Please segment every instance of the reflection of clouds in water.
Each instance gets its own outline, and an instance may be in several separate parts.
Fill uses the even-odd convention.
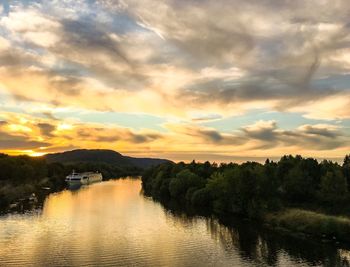
[[[95,265],[144,266],[273,266],[304,266],[328,264],[333,267],[341,264],[345,259],[349,260],[349,253],[346,249],[338,250],[333,246],[310,241],[284,237],[272,232],[262,231],[253,224],[243,220],[231,221],[233,225],[224,225],[214,218],[195,216],[180,211],[166,209],[159,203],[140,195],[140,180],[125,179],[94,184],[73,192],[68,190],[51,195],[46,199],[42,213],[36,212],[22,215],[18,214],[0,217],[0,265],[22,265],[45,266],[61,264],[65,266]]]
[[[252,265],[263,266],[267,265],[272,266],[297,266],[300,264],[304,266],[314,265],[331,264],[328,266],[348,266],[350,263],[350,251],[343,249],[338,249],[332,244],[321,244],[317,241],[300,239],[282,234],[262,228],[254,222],[251,222],[234,218],[229,225],[221,224],[218,219],[211,217],[204,217],[196,216],[193,210],[187,212],[181,211],[181,205],[174,203],[165,205],[171,210],[163,207],[166,216],[167,222],[174,224],[178,229],[183,228],[190,229],[193,227],[200,228],[209,235],[211,239],[218,243],[225,252],[241,259],[246,263]]]

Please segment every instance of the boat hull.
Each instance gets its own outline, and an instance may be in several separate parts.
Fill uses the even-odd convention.
[[[102,174],[100,173],[82,173],[80,174],[74,173],[66,177],[66,181],[70,186],[73,185],[86,185],[102,181]]]

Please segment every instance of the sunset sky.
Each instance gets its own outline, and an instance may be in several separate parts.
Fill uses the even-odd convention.
[[[275,157],[287,154],[298,154],[320,158],[343,158],[350,150],[350,0],[217,0],[213,1],[185,0],[49,0],[0,0],[0,151],[4,153],[37,155],[80,148],[112,149],[127,155],[161,157],[176,160],[225,161]]]

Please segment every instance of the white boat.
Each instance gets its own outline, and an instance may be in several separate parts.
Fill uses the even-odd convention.
[[[77,184],[84,185],[102,181],[102,174],[98,172],[90,172],[76,173],[73,169],[73,172],[69,175],[67,176],[65,180],[68,184],[72,185],[73,184]]]

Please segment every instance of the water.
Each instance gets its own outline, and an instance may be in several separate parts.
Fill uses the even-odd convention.
[[[350,258],[349,250],[338,249],[333,245],[281,236],[275,233],[263,231],[244,221],[234,223],[230,226],[224,226],[215,219],[176,213],[167,210],[160,204],[140,194],[141,185],[139,180],[126,179],[95,184],[75,191],[66,190],[59,193],[49,195],[46,199],[42,210],[36,210],[23,214],[12,214],[0,217],[0,266],[169,266],[340,266],[345,265]]]

